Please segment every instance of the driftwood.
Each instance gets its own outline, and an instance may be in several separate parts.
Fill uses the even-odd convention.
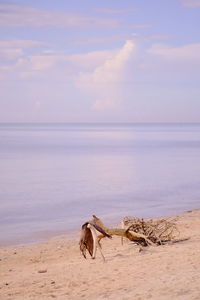
[[[143,234],[148,237],[149,240],[153,243],[157,245],[161,245],[170,242],[175,242],[179,241],[175,238],[179,235],[179,232],[175,223],[175,219],[173,220],[162,219],[154,220],[150,219],[150,220],[139,219],[137,218],[125,217],[122,222],[122,226],[127,229],[135,231],[135,232]]]
[[[83,224],[82,227],[79,245],[80,246],[80,250],[85,259],[86,257],[86,252],[88,251],[91,257],[94,259],[96,255],[96,251],[98,247],[103,258],[104,259],[103,253],[102,253],[101,249],[100,240],[105,237],[112,238],[113,235],[115,235],[128,238],[129,240],[141,245],[144,246],[152,245],[153,244],[149,238],[143,234],[132,231],[134,230],[119,228],[109,228],[105,226],[101,220],[94,215],[93,214],[93,219]],[[98,236],[98,233],[102,233],[100,234]]]
[[[177,228],[175,223],[175,219],[170,221],[166,219],[151,220],[138,219],[129,217],[125,217],[122,222],[121,225],[122,228],[110,228],[106,227],[102,221],[97,217],[93,214],[93,219],[87,222],[82,225],[81,235],[79,244],[80,246],[80,250],[85,259],[87,251],[89,252],[90,256],[94,259],[96,255],[97,247],[102,255],[103,260],[105,260],[101,249],[100,240],[106,237],[110,238],[114,235],[120,236],[123,242],[123,238],[126,238],[135,243],[143,247],[151,245],[161,245],[167,243],[175,243],[187,240],[190,238],[177,239],[179,232]]]
[[[80,244],[80,250],[85,259],[86,257],[86,251],[87,253],[87,250],[92,257],[93,251],[93,247],[94,243],[92,235],[91,230],[87,227],[88,223],[86,223],[82,225],[82,227],[80,239],[79,246]]]
[[[88,222],[87,222],[82,225],[82,227],[79,245],[80,245],[80,250],[85,259],[86,257],[86,252],[88,251],[90,255],[93,259],[95,258],[96,254],[97,247],[98,247],[103,258],[104,260],[103,252],[102,254],[101,247],[98,237],[97,232],[101,233],[103,237],[113,238],[112,237],[112,236],[107,233],[97,224],[92,220]]]
[[[137,232],[136,232],[130,228],[109,228],[105,226],[101,220],[94,215],[93,216],[93,222],[103,229],[106,232],[110,235],[112,236],[115,235],[128,238],[131,241],[133,241],[144,246],[152,245],[153,243],[148,238],[145,234]],[[99,235],[99,239],[105,238],[104,237],[103,235]]]

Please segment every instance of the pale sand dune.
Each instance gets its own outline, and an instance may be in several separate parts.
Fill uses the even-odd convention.
[[[79,238],[69,239],[52,239],[42,244],[11,249],[4,249],[0,250],[0,300],[34,299],[41,300],[56,298],[60,300],[72,299],[92,299],[96,300],[105,299],[135,300],[144,299],[178,299],[183,300],[200,299],[200,210],[194,210],[178,217],[177,222],[180,232],[180,237],[185,237],[190,236],[189,240],[171,245],[153,247],[149,247],[140,253],[137,246],[127,242],[122,247],[119,236],[111,240],[105,240],[102,242],[106,263],[103,262],[99,253],[97,253],[97,258],[93,260],[89,258],[86,261],[80,254],[78,244]]]

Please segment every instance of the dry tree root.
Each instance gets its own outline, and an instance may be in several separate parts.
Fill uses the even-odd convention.
[[[135,218],[125,217],[123,220],[124,227],[126,227],[128,231],[133,230],[133,231],[138,233],[143,234],[153,243],[157,245],[161,245],[169,242],[178,241],[177,236],[179,236],[179,232],[175,223],[175,219],[170,221],[166,219],[152,220],[153,219],[147,220]]]
[[[102,221],[93,214],[93,219],[83,224],[81,234],[79,245],[80,245],[80,251],[86,259],[86,252],[88,251],[92,258],[95,258],[97,248],[98,248],[104,260],[104,257],[101,248],[100,240],[106,237],[110,238],[114,235],[120,236],[123,240],[124,237],[135,243],[140,246],[145,247],[151,245],[162,245],[168,243],[175,243],[181,241],[188,240],[188,238],[182,239],[177,239],[179,232],[175,223],[175,220],[170,221],[166,219],[152,220],[148,220],[125,217],[122,222],[123,228],[110,228],[106,227]]]

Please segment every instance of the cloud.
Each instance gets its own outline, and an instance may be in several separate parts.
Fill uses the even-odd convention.
[[[74,27],[106,27],[104,28],[111,27],[115,27],[119,26],[119,21],[114,19],[104,18],[99,18],[82,15],[73,13],[57,11],[53,11],[41,10],[25,6],[9,4],[0,4],[0,26],[5,27],[65,27],[69,28]]]
[[[68,57],[68,61],[82,69],[92,69],[102,64],[107,60],[112,59],[112,57],[116,54],[116,50],[108,51],[104,50],[106,51],[94,51],[87,53],[81,54],[77,54],[71,55]]]
[[[41,102],[40,101],[36,101],[34,104],[34,110],[39,111],[41,107]]]
[[[59,54],[58,52],[44,51],[39,55],[33,55],[28,57],[28,60],[30,63],[32,70],[35,70],[40,71],[49,69],[56,65],[60,63],[64,63],[68,65],[68,69],[71,66],[76,69],[79,70],[86,70],[84,71],[90,70],[96,67],[100,64],[101,64],[106,60],[110,59],[114,55],[116,51],[112,50],[114,51],[94,51],[87,53],[68,55]]]
[[[16,77],[18,73],[21,79],[22,77],[25,78],[36,76],[50,70],[67,70],[66,74],[77,74],[80,70],[85,71],[90,71],[100,65],[105,61],[112,58],[116,52],[115,50],[109,51],[92,51],[87,53],[75,54],[70,55],[53,49],[45,48],[44,46],[51,47],[47,44],[35,41],[27,40],[0,40],[0,69],[8,72],[15,71]],[[31,53],[35,52],[34,48],[38,47],[40,51],[38,53],[30,55],[30,50]],[[26,48],[29,48],[27,53]]]
[[[133,53],[135,49],[135,46],[133,42],[133,41],[128,40],[125,44],[122,49],[118,50],[114,56],[110,59],[108,59],[101,65],[96,68],[93,72],[89,73],[83,73],[80,75],[81,79],[81,82],[85,83],[89,82],[97,84],[108,83],[117,83],[120,78],[121,72],[122,71],[125,64]]]
[[[109,92],[109,96],[107,95],[102,98],[97,99],[93,105],[92,104],[92,109],[96,111],[101,111],[117,109],[115,108],[120,105],[120,103],[118,99],[114,93]]]
[[[200,7],[200,0],[183,0],[180,2],[182,6],[190,8],[193,8]]]
[[[172,47],[167,45],[159,44],[154,44],[147,52],[151,54],[159,56],[164,59],[169,61],[173,61],[180,62],[178,61],[191,62],[200,62],[200,43],[195,43],[197,44],[190,44],[179,47]]]
[[[142,29],[146,28],[150,28],[153,26],[150,24],[137,24],[135,25],[130,25],[129,28],[136,29]]]
[[[13,39],[15,40],[0,40],[0,56],[9,60],[10,59],[15,59],[24,55],[24,49],[28,48],[32,48],[39,47],[47,46],[47,44],[41,42],[29,40],[17,40]]]
[[[1,49],[0,47],[0,57],[4,57],[8,59],[14,59],[18,57],[23,55],[23,50],[19,48],[9,49],[10,48]]]
[[[35,47],[48,46],[48,44],[43,42],[36,41],[30,40],[18,40],[14,39],[12,40],[0,40],[0,48],[30,48]]]
[[[154,35],[150,35],[148,38],[151,40],[165,40],[175,37],[173,35],[169,34],[152,34]]]
[[[29,59],[28,59],[31,65],[31,69],[39,71],[48,69],[52,67],[58,63],[59,61],[63,61],[64,60],[63,56],[49,55],[36,55],[34,56],[30,56]]]
[[[76,83],[76,84],[80,90],[93,99],[92,108],[99,111],[104,110],[113,109],[117,108],[120,104],[121,100],[121,95],[120,95],[122,84],[123,79],[124,81],[126,70],[127,64],[135,52],[136,48],[134,42],[130,40],[128,40],[121,49],[118,50],[113,57],[105,60],[102,64],[98,66],[91,72],[81,72]]]
[[[125,40],[137,39],[144,40],[157,40],[157,41],[161,40],[165,40],[169,39],[174,38],[174,35],[170,34],[140,34],[133,32],[132,33],[116,34],[118,35],[113,34],[108,36],[89,36],[85,35],[70,37],[67,42],[71,45],[71,44],[76,45],[97,45],[104,44],[109,45],[115,43],[123,42]],[[146,24],[143,25],[135,25],[136,27],[135,28],[137,29],[137,26],[142,28],[142,26],[146,26],[147,27],[151,25]],[[134,28],[134,26],[128,28]]]
[[[5,41],[1,40],[0,43],[0,54],[13,59],[8,60],[4,59],[0,62],[0,68],[3,78],[15,80],[37,80],[45,81],[58,79],[63,81],[67,80],[72,86],[75,82],[75,87],[89,99],[94,99],[91,104],[95,110],[102,110],[117,107],[120,103],[120,90],[122,85],[121,82],[125,77],[127,64],[135,50],[135,45],[132,40],[127,41],[121,49],[119,49],[92,51],[87,53],[73,54],[70,55],[62,52],[53,50],[51,49],[39,48],[39,53],[30,55],[30,50],[33,52],[32,48],[26,53],[26,46],[28,48],[32,45],[37,46],[41,46],[40,42],[15,40]],[[16,46],[22,46],[25,48],[16,48]]]
[[[136,10],[135,8],[121,9],[105,8],[99,8],[97,9],[96,10],[96,11],[101,13],[108,14],[115,14],[113,15],[120,14],[126,14],[131,12],[135,12]]]
[[[101,45],[99,44],[108,45],[113,45],[113,43],[116,43],[123,42],[126,40],[132,39],[133,37],[131,33],[126,33],[128,32],[120,34],[118,33],[105,36],[98,36],[84,35],[82,34],[78,36],[73,36],[69,37],[67,42],[71,45],[71,44],[76,45]]]

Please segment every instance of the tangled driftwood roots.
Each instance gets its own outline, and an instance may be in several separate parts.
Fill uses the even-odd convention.
[[[166,219],[152,220],[153,219],[147,220],[142,219],[127,217],[125,217],[122,222],[122,223],[127,230],[130,231],[130,230],[135,232],[140,233],[148,237],[149,240],[153,243],[157,245],[161,245],[170,242],[178,242],[177,238],[179,234],[179,232],[175,223],[175,219],[170,221]]]
[[[88,251],[92,258],[95,258],[97,248],[99,248],[101,254],[104,259],[101,249],[100,240],[105,237],[111,238],[114,235],[120,236],[123,240],[124,237],[137,244],[141,246],[157,245],[161,245],[170,242],[177,242],[182,240],[176,239],[179,234],[175,222],[164,219],[155,220],[148,220],[125,217],[122,222],[122,228],[110,228],[106,227],[100,219],[93,215],[93,219],[83,224],[81,232],[81,236],[79,244],[80,246],[80,251],[86,259],[86,252]]]

